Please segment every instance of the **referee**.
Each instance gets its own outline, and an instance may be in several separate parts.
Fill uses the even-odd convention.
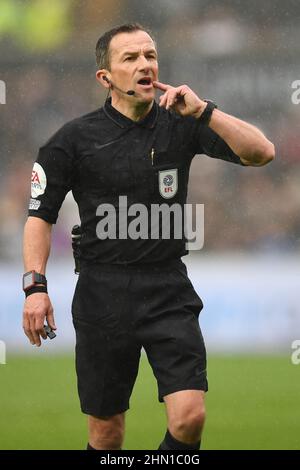
[[[66,194],[71,190],[78,205],[82,229],[80,273],[72,304],[73,321],[76,333],[76,368],[81,409],[88,415],[89,442],[87,449],[117,450],[122,448],[125,426],[125,415],[138,371],[141,348],[144,347],[158,384],[158,399],[166,405],[167,431],[158,449],[199,449],[205,417],[204,396],[207,390],[206,353],[198,319],[203,304],[188,278],[186,268],[180,257],[187,254],[184,237],[167,239],[161,237],[125,237],[120,235],[120,218],[125,210],[118,197],[125,197],[129,208],[138,203],[149,209],[155,204],[179,204],[182,208],[186,201],[189,170],[194,155],[203,154],[245,166],[262,166],[274,159],[274,146],[257,128],[219,110],[213,102],[203,100],[186,85],[175,87],[158,82],[158,61],[156,45],[150,33],[138,24],[126,24],[106,32],[97,42],[96,51],[98,69],[96,79],[111,95],[103,107],[67,123],[40,149],[32,174],[29,214],[24,233],[24,266],[23,286],[26,296],[22,326],[32,345],[41,346],[41,338],[46,339],[44,323],[56,330],[51,302],[47,293],[46,266],[51,244],[51,230]],[[117,236],[100,236],[99,225],[104,216],[103,208],[113,207],[118,217]],[[158,104],[154,101],[157,89],[163,91]]]

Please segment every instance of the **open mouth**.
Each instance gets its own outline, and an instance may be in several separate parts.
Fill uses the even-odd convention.
[[[137,82],[139,85],[145,86],[149,86],[147,87],[151,86],[152,88],[152,81],[150,77],[146,77],[141,79]]]

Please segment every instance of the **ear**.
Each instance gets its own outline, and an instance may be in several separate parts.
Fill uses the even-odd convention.
[[[106,69],[101,69],[96,72],[96,80],[103,86],[107,89],[108,89],[111,87],[110,83],[109,83],[102,78],[104,77],[108,77],[106,78],[110,79],[110,72]]]

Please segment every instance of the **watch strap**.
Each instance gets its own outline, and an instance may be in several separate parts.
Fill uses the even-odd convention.
[[[46,275],[44,275],[40,273],[34,272],[34,282],[37,284],[45,284],[43,285],[47,286],[47,280],[45,276]]]
[[[25,295],[26,299],[29,295],[36,293],[48,293],[47,288],[47,286],[34,286],[25,291]]]

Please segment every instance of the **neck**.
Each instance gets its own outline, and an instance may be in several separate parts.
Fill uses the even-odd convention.
[[[138,121],[142,119],[149,113],[151,109],[153,104],[153,100],[149,103],[140,103],[134,98],[129,98],[129,100],[120,99],[118,96],[112,95],[112,99],[111,103],[114,108],[122,114],[134,121]],[[134,106],[130,101],[135,100]]]

